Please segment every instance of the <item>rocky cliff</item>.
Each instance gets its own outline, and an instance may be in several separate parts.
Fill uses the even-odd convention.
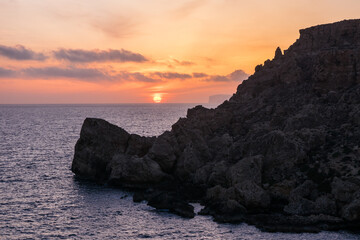
[[[144,189],[134,194],[134,201],[148,200],[150,206],[165,208],[185,217],[194,217],[194,212],[188,201],[199,201],[205,206],[200,214],[211,214],[217,222],[247,222],[269,231],[312,231],[360,228],[360,20],[348,20],[300,30],[300,38],[283,53],[280,49],[276,50],[274,59],[256,67],[256,72],[240,85],[232,98],[215,109],[209,109],[199,106],[188,110],[187,117],[179,119],[172,129],[157,137],[148,138],[129,133],[100,119],[85,119],[77,145],[71,170],[78,175],[118,186]]]

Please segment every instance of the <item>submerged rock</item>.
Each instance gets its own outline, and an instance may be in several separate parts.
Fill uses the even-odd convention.
[[[360,228],[360,126],[360,20],[349,20],[300,30],[300,38],[283,53],[278,47],[274,58],[257,67],[255,73],[237,87],[237,93],[214,110],[199,106],[188,110],[187,117],[179,119],[170,130],[157,137],[142,137],[129,133],[101,119],[85,119],[75,150],[72,171],[78,175],[102,182],[124,187],[143,188],[145,192],[134,194],[134,201],[148,200],[149,205],[159,208],[165,208],[181,216],[194,217],[194,212],[188,201],[199,201],[206,206],[200,213],[212,215],[217,222],[247,222],[268,231],[312,231]],[[156,195],[145,193],[150,188],[161,192]]]

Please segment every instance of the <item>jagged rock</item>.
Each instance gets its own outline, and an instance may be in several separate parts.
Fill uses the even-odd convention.
[[[78,175],[90,178],[99,181],[107,180],[111,172],[107,171],[107,166],[111,161],[113,157],[116,153],[123,153],[125,152],[130,135],[124,130],[101,119],[96,119],[86,118],[81,129],[80,138],[76,144],[74,157],[72,165],[72,171]]]
[[[188,218],[193,218],[195,215],[194,211],[194,207],[183,200],[180,199],[174,194],[163,192],[158,192],[160,193],[155,192],[148,197],[148,205],[153,207],[157,209],[167,209],[172,212],[180,216]]]
[[[280,47],[278,47],[275,52],[275,55],[274,59],[278,59],[283,55],[281,50]]]
[[[177,152],[177,143],[172,133],[167,131],[155,140],[148,154],[155,161],[160,165],[163,171],[168,172],[168,173],[172,171],[176,162],[176,157],[175,153]]]
[[[317,214],[325,214],[329,215],[336,216],[337,212],[337,208],[336,203],[334,199],[331,199],[331,195],[329,194],[327,195],[321,196],[316,199],[315,204],[315,209],[314,213]]]
[[[75,150],[72,171],[78,175],[121,186],[143,187],[147,185],[165,193],[158,202],[180,215],[191,216],[191,207],[183,204],[189,201],[200,201],[206,206],[201,213],[212,215],[219,222],[248,222],[269,231],[310,231],[348,229],[360,228],[359,212],[360,180],[360,20],[347,20],[300,30],[300,38],[282,54],[281,48],[276,49],[274,60],[267,60],[255,68],[255,73],[239,85],[236,92],[230,99],[213,110],[198,106],[188,110],[187,117],[179,119],[169,131],[155,138],[144,138],[127,132],[100,119],[85,119]],[[133,200],[151,199],[138,193]],[[176,199],[185,202],[167,206]]]
[[[292,191],[290,195],[290,199],[294,200],[303,198],[314,199],[316,196],[317,195],[316,190],[316,185],[313,181],[309,180],[306,181],[294,189]]]
[[[250,208],[266,208],[269,206],[270,202],[270,197],[268,193],[263,189],[255,183],[252,181],[247,181],[249,180],[241,182],[235,185],[235,189],[238,196],[239,202],[243,204],[245,207]]]
[[[109,181],[111,184],[121,186],[136,186],[136,184],[145,184],[145,185],[159,182],[167,176],[161,169],[158,163],[154,161],[148,157],[140,158],[123,154],[116,154],[108,165],[109,173],[110,171]]]
[[[345,220],[350,221],[355,221],[360,220],[360,199],[356,199],[349,204],[343,207],[342,212],[342,216]]]
[[[131,134],[129,139],[128,141],[128,145],[126,150],[126,154],[129,155],[140,157],[142,157],[146,154],[147,154],[149,150],[152,146],[154,144],[155,138],[156,137],[142,137],[136,134]]]
[[[332,193],[337,200],[340,201],[345,202],[349,202],[353,199],[352,198],[354,192],[360,189],[360,186],[351,182],[345,181],[342,180],[336,177],[335,177],[331,185],[332,189]]]
[[[237,163],[230,167],[226,175],[227,178],[230,186],[233,186],[239,183],[241,183],[249,180],[254,182],[255,184],[260,185],[261,185],[262,179],[262,165],[263,156],[261,155],[256,155],[258,156],[248,157],[241,160]]]
[[[299,198],[295,200],[292,200],[284,209],[285,212],[290,214],[297,215],[306,216],[314,213],[315,208],[315,204],[314,202],[304,198]]]

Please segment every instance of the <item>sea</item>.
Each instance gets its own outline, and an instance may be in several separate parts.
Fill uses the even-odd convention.
[[[281,239],[360,239],[360,236],[346,232],[329,232],[292,234],[288,233],[268,233],[246,224],[222,224],[214,222],[210,216],[197,215],[192,219],[185,219],[164,211],[158,211],[143,203],[133,203],[132,193],[124,190],[100,185],[77,178],[70,170],[74,152],[74,147],[79,136],[82,124],[86,117],[102,118],[125,129],[126,131],[146,136],[156,136],[167,130],[181,117],[185,117],[188,108],[197,104],[113,104],[111,105],[0,105],[0,239],[163,239]],[[197,212],[202,207],[198,204],[194,204]]]

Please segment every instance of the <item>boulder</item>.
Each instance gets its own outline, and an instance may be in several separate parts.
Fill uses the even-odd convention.
[[[348,204],[343,207],[341,213],[342,218],[343,218],[348,221],[359,221],[360,219],[360,199],[355,199],[355,200]]]
[[[339,178],[335,177],[332,183],[331,184],[331,192],[334,196],[336,200],[347,203],[351,201],[352,199],[352,197],[355,192],[360,189],[360,186],[354,183],[347,181],[342,180]]]
[[[252,181],[244,181],[240,183],[239,183],[234,186],[236,191],[238,201],[247,208],[253,209],[256,208],[267,208],[270,204],[270,197],[268,193],[263,189],[262,188]]]
[[[163,171],[169,173],[174,170],[174,166],[176,162],[176,157],[175,153],[178,151],[177,148],[177,143],[175,138],[172,133],[167,131],[157,138],[156,139],[150,150],[148,154],[148,156],[158,163],[161,167]]]
[[[112,185],[124,186],[128,186],[135,187],[141,185],[148,185],[152,183],[157,183],[166,178],[168,176],[161,169],[158,163],[147,157],[140,158],[123,154],[115,154],[111,162],[108,166],[108,171],[110,172],[109,181]]]
[[[262,180],[262,176],[263,156],[261,155],[258,155],[250,157],[244,158],[239,161],[235,164],[231,166],[228,170],[226,174],[227,179],[230,186],[233,186],[239,183],[241,183],[249,180],[253,182],[258,185],[261,185]]]
[[[125,153],[130,134],[121,128],[107,122],[105,120],[92,118],[86,118],[81,129],[80,137],[75,146],[75,152],[71,170],[79,176],[90,178],[99,181],[103,181],[107,179],[110,173],[107,169],[107,166],[112,159],[115,153]]]
[[[180,216],[188,218],[193,218],[195,215],[194,211],[194,207],[186,202],[186,201],[179,199],[179,197],[174,194],[163,192],[159,192],[161,193],[153,194],[148,200],[148,205],[153,207],[157,209],[168,209],[169,211],[174,213]]]

